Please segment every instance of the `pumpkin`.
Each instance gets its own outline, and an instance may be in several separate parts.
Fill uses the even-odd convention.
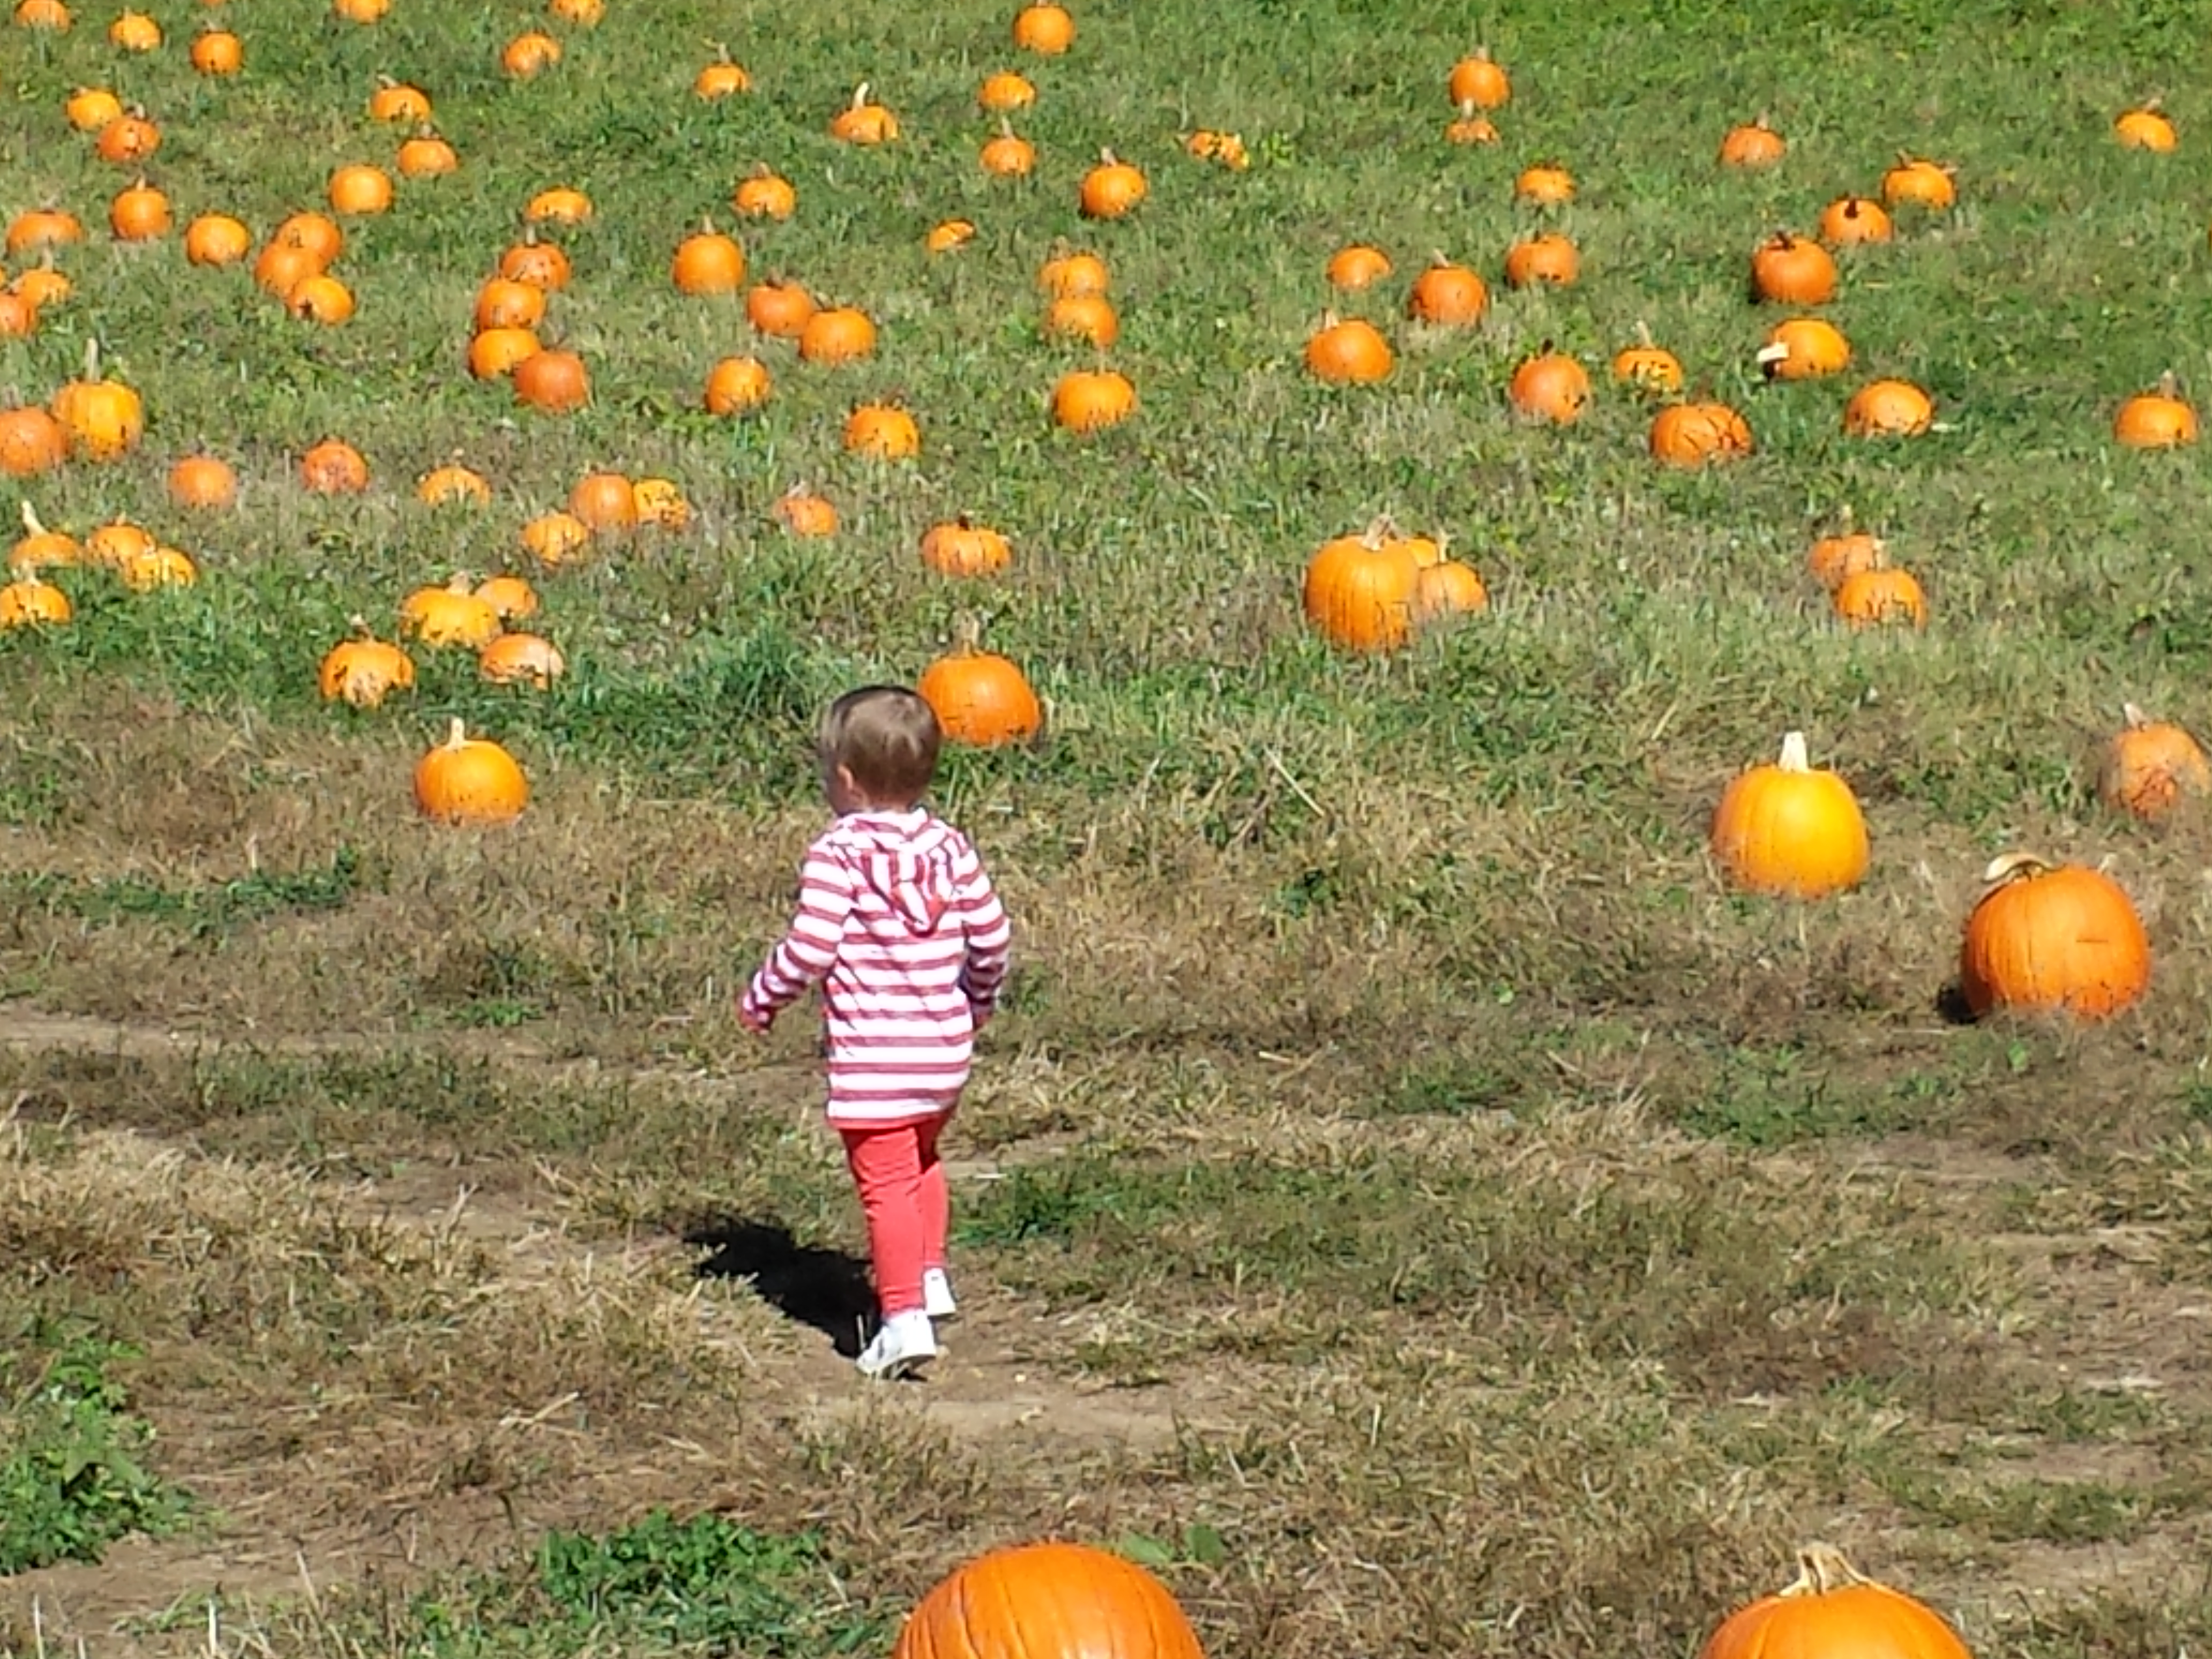
[[[164,193],[141,178],[133,185],[124,189],[112,199],[109,216],[111,229],[118,240],[155,240],[168,234],[173,225],[169,201]]]
[[[1933,422],[1933,404],[1925,391],[1902,380],[1885,379],[1869,383],[1852,396],[1844,411],[1843,424],[1845,433],[1857,436],[1909,436],[1925,433]]]
[[[1785,231],[1777,233],[1754,250],[1751,264],[1751,285],[1755,298],[1761,301],[1796,305],[1815,305],[1826,302],[1834,296],[1838,275],[1832,258],[1819,242]]]
[[[1118,315],[1110,301],[1101,295],[1076,295],[1054,299],[1048,304],[1041,325],[1047,337],[1079,340],[1102,350],[1113,345],[1119,337]]]
[[[475,505],[489,505],[493,495],[489,484],[481,474],[459,463],[450,463],[431,470],[418,481],[416,496],[422,504],[434,507],[457,501]]]
[[[534,285],[494,275],[480,287],[473,308],[473,324],[478,331],[494,329],[532,329],[543,319],[546,307],[545,291]]]
[[[368,466],[357,451],[343,441],[329,437],[309,448],[301,458],[300,471],[304,487],[313,493],[329,495],[360,493],[367,489],[369,479]]]
[[[389,76],[380,76],[368,104],[370,118],[384,123],[394,123],[416,125],[430,120],[433,106],[425,93],[413,85],[398,82]]]
[[[1469,326],[1480,321],[1487,307],[1487,291],[1480,277],[1473,270],[1454,264],[1439,252],[1411,285],[1406,307],[1408,317],[1435,326]]]
[[[67,454],[67,439],[60,424],[47,410],[33,405],[0,406],[0,471],[16,477],[31,476],[60,467]]]
[[[29,299],[16,291],[0,292],[0,337],[25,337],[34,332],[38,324],[38,307]]]
[[[702,400],[708,412],[726,417],[748,412],[766,404],[773,391],[772,376],[765,365],[748,355],[720,358],[708,372]]]
[[[496,272],[503,279],[526,283],[548,293],[567,288],[571,277],[571,265],[567,255],[556,244],[539,239],[534,226],[527,227],[521,240],[503,251]]]
[[[1447,93],[1449,102],[1455,106],[1468,105],[1483,109],[1503,107],[1510,99],[1510,80],[1504,70],[1491,56],[1487,49],[1480,47],[1455,64],[1448,77]]]
[[[1612,360],[1612,374],[1616,382],[1647,392],[1670,395],[1680,391],[1684,379],[1681,365],[1673,353],[1654,343],[1648,327],[1639,322],[1636,343],[1620,350]]]
[[[183,245],[188,262],[196,265],[224,267],[241,262],[252,250],[250,228],[236,218],[221,213],[198,216],[187,225]]]
[[[257,285],[282,301],[302,281],[327,269],[325,264],[304,247],[272,240],[257,254],[252,273]]]
[[[2154,98],[2117,117],[2112,125],[2115,137],[2124,147],[2161,153],[2172,151],[2177,146],[2178,136],[2173,124],[2159,108],[2160,100]]]
[[[963,618],[957,626],[954,649],[927,665],[915,690],[930,706],[947,741],[975,747],[993,747],[1035,737],[1042,727],[1043,713],[1038,699],[1019,667],[1006,657],[981,650],[974,619]]]
[[[1792,318],[1778,324],[1771,330],[1755,360],[1767,378],[1792,380],[1835,374],[1849,364],[1852,353],[1848,339],[1833,325],[1817,318]]]
[[[1954,168],[1900,152],[1895,166],[1885,172],[1881,182],[1882,199],[1892,207],[1910,204],[1932,210],[1948,209],[1956,203]]]
[[[1847,507],[1839,516],[1841,522],[1836,533],[1817,538],[1808,550],[1806,562],[1808,570],[1831,594],[1850,578],[1863,570],[1881,568],[1887,561],[1887,546],[1881,538],[1867,532],[1850,529],[1850,515]]]
[[[2178,384],[2171,372],[2162,376],[2156,390],[2131,396],[2120,406],[2114,421],[2114,436],[2119,443],[2134,447],[2173,447],[2196,442],[2200,425],[2193,408],[2179,395]]]
[[[1720,166],[1755,170],[1776,165],[1783,159],[1788,148],[1784,137],[1771,128],[1764,112],[1751,122],[1734,126],[1723,137],[1717,155]]]
[[[1017,48],[1042,55],[1060,55],[1071,49],[1075,35],[1075,25],[1070,14],[1060,5],[1051,3],[1031,3],[1016,15],[1012,27],[1012,40]]]
[[[489,604],[501,623],[525,618],[535,614],[541,605],[538,593],[526,579],[516,574],[498,574],[488,578],[473,589],[474,597]]]
[[[746,295],[745,307],[748,321],[756,331],[773,337],[798,338],[817,308],[816,301],[803,285],[778,276],[755,285]]]
[[[963,514],[954,520],[933,526],[921,537],[919,551],[922,563],[935,573],[951,576],[969,576],[989,574],[1005,568],[1011,560],[1011,546],[1002,532],[975,524]]]
[[[342,20],[364,25],[372,24],[380,20],[389,10],[391,0],[331,0],[331,13]]]
[[[2193,736],[2175,723],[2153,720],[2136,704],[2127,703],[2123,709],[2126,724],[2107,744],[2097,781],[2097,793],[2108,805],[2151,822],[2168,816],[2186,798],[2198,798],[2212,792],[2212,766]]]
[[[151,157],[160,148],[163,138],[158,126],[136,108],[104,125],[95,141],[94,150],[104,160],[119,166],[137,166]]]
[[[899,135],[899,124],[890,110],[869,100],[869,83],[863,82],[857,88],[849,104],[834,117],[828,130],[835,139],[860,146],[874,146],[896,141]]]
[[[58,33],[66,32],[72,25],[71,15],[64,0],[19,0],[13,14],[14,21],[19,27],[34,30]]]
[[[1036,95],[1035,87],[1026,77],[1012,71],[1000,71],[988,76],[980,85],[977,94],[978,106],[986,111],[1003,114],[1034,105]]]
[[[1552,351],[1548,341],[1540,353],[1521,362],[1509,382],[1508,397],[1514,410],[1525,419],[1561,425],[1571,424],[1581,417],[1589,403],[1591,390],[1589,376],[1582,364],[1571,356]]]
[[[1041,265],[1037,282],[1041,290],[1054,299],[1091,295],[1103,295],[1109,291],[1109,273],[1103,260],[1094,253],[1062,250],[1057,251]]]
[[[604,17],[604,0],[549,0],[548,9],[550,15],[557,19],[583,27],[596,27]]]
[[[563,510],[536,516],[523,525],[520,538],[525,549],[546,567],[556,568],[574,557],[586,547],[592,536],[591,527],[578,517]]]
[[[64,113],[71,126],[79,132],[94,134],[123,113],[123,106],[115,94],[104,88],[80,87],[64,102]]]
[[[120,50],[143,53],[157,50],[162,43],[162,32],[155,19],[143,13],[126,9],[112,21],[107,32],[108,41]]]
[[[486,645],[478,655],[479,676],[487,682],[501,684],[524,684],[542,691],[550,689],[553,681],[565,674],[565,661],[558,649],[541,635],[526,632],[507,633]]]
[[[490,602],[477,595],[466,574],[457,574],[446,586],[419,587],[404,599],[399,612],[400,634],[431,647],[453,647],[477,651],[502,631],[499,613]]]
[[[64,210],[50,207],[24,210],[9,222],[5,246],[11,255],[82,241],[84,229],[76,216]]]
[[[803,483],[795,483],[774,504],[773,514],[790,533],[804,537],[826,537],[836,533],[840,525],[836,506]]]
[[[1668,405],[1656,415],[1648,434],[1648,447],[1654,458],[1668,465],[1692,468],[1731,460],[1752,454],[1754,447],[1752,433],[1741,413],[1720,402],[1686,402]]]
[[[220,76],[239,74],[243,65],[243,47],[240,37],[228,30],[216,28],[204,31],[195,39],[188,57],[194,70],[204,76]]]
[[[1831,601],[1836,615],[1850,627],[1861,628],[1902,622],[1916,629],[1924,629],[1929,617],[1924,592],[1911,574],[1887,564],[1884,556],[1878,551],[1873,563],[1844,577],[1833,590]]]
[[[675,482],[664,477],[648,477],[637,479],[632,487],[639,524],[678,532],[690,526],[693,509]]]
[[[35,578],[25,578],[0,586],[0,629],[69,623],[74,612],[67,595],[61,589]]]
[[[380,168],[370,164],[356,163],[338,167],[331,175],[327,187],[327,198],[333,212],[350,216],[375,215],[388,211],[393,201],[393,187],[390,176]]]
[[[1430,629],[1487,609],[1488,593],[1478,573],[1470,566],[1456,559],[1440,558],[1419,567],[1411,602],[1412,621],[1418,629]]]
[[[313,269],[325,269],[333,263],[343,250],[345,238],[343,229],[330,217],[319,212],[305,211],[289,216],[271,234],[269,245],[299,251],[313,262]]]
[[[1421,568],[1414,553],[1387,519],[1376,519],[1362,532],[1337,537],[1323,544],[1309,560],[1304,576],[1302,599],[1304,614],[1331,642],[1347,649],[1372,653],[1395,648],[1407,642],[1413,622],[1415,590]]]
[[[1092,219],[1117,219],[1127,215],[1143,201],[1149,188],[1145,176],[1138,167],[1118,159],[1111,149],[1102,149],[1098,164],[1085,173],[1079,185],[1079,204],[1081,216]]]
[[[292,316],[325,325],[338,325],[351,319],[356,306],[352,292],[343,281],[324,271],[305,276],[285,296],[286,309]]]
[[[996,1659],[1013,1655],[1127,1656],[1129,1659],[1201,1659],[1198,1639],[1170,1592],[1144,1569],[1116,1555],[1078,1544],[1046,1541],[1000,1550],[965,1565],[929,1593],[912,1611],[899,1634],[891,1659]]]
[[[149,592],[166,586],[191,586],[198,581],[198,568],[190,556],[174,547],[157,546],[140,551],[124,560],[117,568],[119,578],[125,586],[137,592]]]
[[[416,179],[441,176],[457,171],[460,162],[457,153],[449,143],[426,127],[400,145],[394,162],[401,176]]]
[[[526,204],[524,213],[526,222],[575,225],[588,222],[592,217],[592,204],[585,192],[565,185],[545,188],[531,198]]]
[[[98,526],[86,537],[82,550],[83,562],[98,568],[118,571],[132,559],[152,553],[158,546],[153,535],[143,527],[125,519],[118,519]]]
[[[1544,283],[1559,286],[1573,285],[1579,277],[1579,252],[1574,242],[1559,233],[1542,233],[1517,241],[1509,248],[1505,261],[1505,274],[1509,284],[1517,289]]]
[[[577,355],[566,349],[544,349],[517,362],[510,374],[517,402],[545,413],[569,413],[590,402],[589,374]]]
[[[1102,369],[1066,373],[1055,385],[1052,398],[1052,416],[1056,425],[1073,432],[1087,434],[1119,423],[1135,411],[1137,397],[1132,383],[1119,372]]]
[[[363,617],[351,617],[352,636],[334,646],[322,659],[318,673],[319,690],[325,701],[342,701],[356,708],[376,708],[392,691],[412,689],[416,681],[416,667],[406,652],[397,645],[376,640]]]
[[[733,207],[738,212],[751,216],[781,221],[789,219],[795,211],[797,203],[795,187],[764,163],[758,163],[751,174],[739,183],[732,197]]]
[[[1711,823],[1710,842],[1713,854],[1736,885],[1751,892],[1805,899],[1820,898],[1848,890],[1862,881],[1869,863],[1869,836],[1861,810],[1850,786],[1833,771],[1810,768],[1804,733],[1794,731],[1785,733],[1778,762],[1753,766],[1734,779],[1722,794]]]
[[[1304,361],[1308,371],[1319,380],[1332,385],[1376,383],[1389,377],[1395,365],[1395,356],[1386,338],[1370,324],[1360,319],[1339,319],[1334,313],[1328,313],[1304,346]]]
[[[1335,288],[1346,292],[1360,290],[1392,274],[1393,265],[1388,256],[1380,250],[1366,245],[1355,244],[1343,247],[1332,256],[1326,269],[1327,280]]]
[[[528,802],[529,787],[520,766],[506,750],[490,740],[468,738],[462,720],[453,720],[447,740],[424,755],[416,768],[413,782],[415,798],[423,815],[450,825],[494,825],[510,822],[520,815]]]
[[[1978,1018],[2002,1007],[2062,1012],[2086,1019],[2102,1018],[2134,1003],[2148,988],[2151,969],[2150,946],[2142,920],[2124,890],[2102,872],[2075,865],[2053,865],[2032,854],[2013,853],[1992,860],[1984,873],[1985,890],[1967,918],[1960,956],[1961,988],[1968,1006]]]
[[[999,134],[985,143],[979,154],[980,165],[986,173],[998,177],[1020,177],[1028,175],[1033,169],[1036,152],[1034,145],[1015,134],[1008,123],[1002,119]]]
[[[466,360],[471,375],[479,380],[508,376],[520,362],[544,349],[538,336],[530,329],[519,327],[496,327],[481,330],[471,337]]]
[[[678,291],[696,296],[735,292],[741,284],[747,267],[743,248],[733,238],[714,230],[710,221],[704,221],[701,230],[687,237],[678,247],[672,264],[672,278]]]
[[[143,433],[144,417],[143,404],[137,393],[125,385],[101,376],[97,340],[87,339],[82,378],[60,387],[51,402],[52,412],[63,428],[71,456],[97,461],[112,460],[135,447]]]
[[[803,361],[832,366],[862,360],[873,356],[877,337],[875,327],[866,313],[853,307],[837,307],[817,310],[805,324],[799,338],[799,354]]]
[[[182,457],[173,464],[166,479],[168,495],[177,506],[196,510],[226,509],[235,503],[239,489],[236,473],[228,463],[215,456],[202,454]]]
[[[1822,212],[1819,230],[1820,239],[1832,247],[1888,242],[1893,236],[1893,225],[1887,213],[1878,201],[1848,194],[1832,202]]]
[[[531,79],[559,63],[563,51],[558,40],[541,31],[531,30],[514,36],[501,51],[501,63],[503,72],[514,79]]]
[[[715,100],[750,91],[751,85],[750,76],[743,67],[732,60],[726,46],[716,45],[714,58],[697,72],[693,85],[694,94],[703,100]]]
[[[1498,130],[1491,121],[1478,112],[1478,106],[1472,100],[1466,100],[1458,105],[1458,113],[1445,127],[1446,141],[1456,144],[1496,143],[1499,139]]]
[[[28,501],[20,502],[19,511],[25,534],[11,549],[6,566],[11,577],[29,578],[46,568],[76,565],[82,560],[84,551],[70,536],[46,528]]]
[[[919,454],[921,441],[918,428],[908,411],[889,404],[875,404],[859,406],[851,412],[843,431],[842,442],[847,451],[882,459],[908,459]]]
[[[623,473],[601,471],[586,475],[573,487],[568,503],[568,513],[595,532],[605,533],[631,528],[638,521],[635,483]]]
[[[1722,1623],[1704,1644],[1698,1659],[1756,1659],[1769,1654],[1778,1659],[1969,1659],[1968,1650],[1939,1614],[1909,1595],[1864,1578],[1832,1547],[1815,1542],[1799,1551],[1799,1577],[1786,1589],[1743,1607]]]
[[[73,289],[69,278],[53,267],[52,249],[42,249],[39,265],[20,271],[9,286],[9,291],[39,311],[68,299]]]
[[[1575,182],[1568,170],[1555,165],[1546,164],[1532,167],[1521,173],[1516,179],[1514,193],[1517,198],[1540,206],[1562,205],[1572,200],[1576,193]]]
[[[950,252],[971,242],[977,234],[977,227],[970,221],[956,218],[945,221],[932,228],[924,239],[925,250],[933,256]]]

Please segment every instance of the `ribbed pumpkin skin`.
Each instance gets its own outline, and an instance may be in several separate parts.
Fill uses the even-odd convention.
[[[992,747],[1034,737],[1042,726],[1043,714],[1038,699],[1019,667],[1009,659],[993,653],[965,650],[938,659],[925,670],[915,689],[936,714],[946,739],[978,747]]]
[[[1713,820],[1711,840],[1714,854],[1738,885],[1751,891],[1810,899],[1848,890],[1863,879],[1869,862],[1869,836],[1860,808],[1848,784],[1833,772],[1807,769],[1800,742],[1792,766],[1789,749],[1783,763],[1759,765],[1735,777],[1723,792]]]
[[[1819,1593],[1770,1595],[1745,1607],[1725,1621],[1707,1642],[1698,1659],[1971,1659],[1968,1650],[1940,1616],[1912,1598],[1875,1583],[1858,1583]]]
[[[2102,1018],[2133,1003],[2148,988],[2151,969],[2149,942],[2140,919],[2124,890],[2102,872],[2076,865],[2045,868],[2005,881],[1985,894],[1968,918],[1961,954],[1961,988],[1969,1008],[1978,1017],[2001,1006],[2063,1011],[2083,1018]]]
[[[1173,1596],[1152,1574],[1117,1556],[1080,1545],[1048,1541],[994,1553],[963,1566],[933,1589],[908,1617],[891,1659],[1203,1659],[1198,1639]]]
[[[1303,609],[1307,618],[1335,644],[1358,651],[1386,651],[1406,644],[1410,633],[1414,596],[1420,569],[1412,551],[1398,538],[1370,532],[1367,536],[1352,535],[1334,538],[1319,549],[1308,565],[1303,586]]]

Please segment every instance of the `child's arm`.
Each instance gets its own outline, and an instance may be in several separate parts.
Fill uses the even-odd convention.
[[[787,931],[753,977],[738,1001],[738,1018],[749,1030],[765,1031],[778,1012],[827,975],[836,961],[854,899],[848,872],[841,863],[819,849],[811,849],[802,868],[798,908]]]
[[[959,905],[968,950],[961,981],[978,1024],[987,1020],[994,1010],[1008,965],[1011,940],[1010,921],[989,878],[971,848],[966,860],[972,866],[961,884]]]

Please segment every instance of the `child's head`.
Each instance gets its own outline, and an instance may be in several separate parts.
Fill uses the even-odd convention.
[[[834,807],[841,812],[864,807],[907,809],[919,801],[933,777],[941,744],[941,730],[932,707],[915,691],[901,687],[878,685],[857,689],[837,698],[824,714],[817,741],[825,787]]]

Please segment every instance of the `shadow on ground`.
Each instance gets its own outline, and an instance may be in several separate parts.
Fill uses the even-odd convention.
[[[780,1224],[714,1217],[688,1229],[684,1236],[685,1244],[709,1252],[695,1270],[702,1278],[748,1279],[760,1296],[789,1318],[829,1335],[839,1354],[849,1358],[859,1354],[863,1328],[874,1311],[875,1302],[866,1263],[841,1250],[799,1243],[787,1228]]]

